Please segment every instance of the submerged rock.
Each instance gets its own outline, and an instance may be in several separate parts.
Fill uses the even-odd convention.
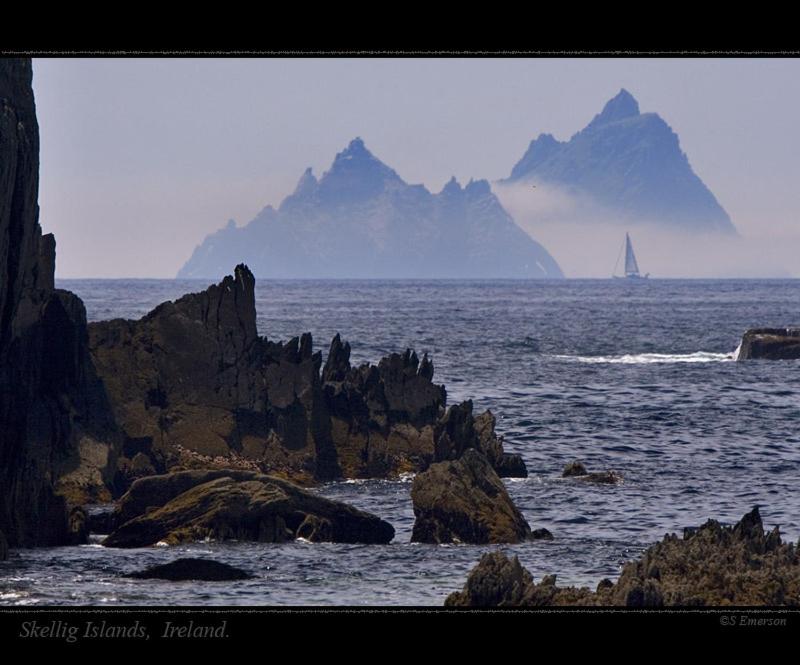
[[[763,328],[747,330],[743,337],[736,360],[758,359],[781,360],[791,360],[800,359],[800,328]]]
[[[187,471],[137,480],[121,501],[113,520],[120,526],[102,542],[107,547],[141,547],[163,542],[174,544],[207,539],[226,540],[232,539],[265,542],[283,542],[302,537],[312,541],[319,540],[348,543],[382,544],[390,542],[394,536],[394,528],[376,516],[306,491],[285,480],[253,472],[234,470]]]
[[[620,484],[623,480],[623,475],[613,470],[589,473],[583,463],[579,461],[574,461],[566,465],[562,473],[562,477],[569,478],[575,478],[582,481],[600,484]]]
[[[138,579],[157,579],[173,581],[199,580],[206,581],[230,581],[250,579],[254,576],[246,572],[227,564],[207,559],[189,558],[181,558],[167,564],[153,566],[141,571],[127,574],[123,577]]]
[[[530,527],[509,496],[502,482],[485,457],[473,449],[468,449],[457,460],[435,463],[426,471],[415,476],[411,490],[415,519],[411,542],[438,543],[517,543],[525,540],[531,536]]]
[[[587,605],[645,607],[672,606],[747,606],[800,605],[800,558],[794,544],[781,542],[778,527],[765,534],[758,508],[754,509],[733,526],[724,526],[712,519],[700,527],[686,530],[682,539],[673,534],[647,549],[639,560],[626,564],[616,584],[603,579],[593,593],[587,588],[559,588],[549,578],[536,585],[526,569],[518,570],[519,563],[499,552],[484,556],[469,575],[463,590],[449,595],[445,605],[490,606],[505,604],[524,606],[567,605]]]

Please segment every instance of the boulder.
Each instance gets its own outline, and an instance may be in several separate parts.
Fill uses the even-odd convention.
[[[230,581],[250,579],[254,576],[246,572],[227,564],[207,559],[189,558],[181,558],[166,564],[153,566],[144,570],[124,575],[124,577],[139,579],[157,579],[173,581],[201,580],[206,581]]]
[[[793,360],[800,359],[800,328],[790,328],[768,328],[752,329],[745,332],[742,339],[736,359],[740,360],[757,359],[780,360]]]
[[[515,543],[523,541],[530,537],[530,527],[511,500],[502,481],[484,456],[474,449],[467,449],[457,460],[432,464],[429,469],[414,478],[411,491],[415,520],[412,536],[412,542],[439,543]]]
[[[121,501],[113,520],[120,525],[102,543],[109,547],[141,547],[163,542],[174,544],[208,539],[223,540],[233,539],[266,542],[283,542],[302,537],[312,541],[323,540],[333,542],[379,544],[390,542],[395,535],[392,526],[373,515],[304,490],[287,481],[255,472],[236,470],[211,470],[207,471],[187,471],[137,480]]]
[[[578,605],[644,607],[677,606],[800,606],[800,558],[795,544],[782,542],[778,528],[765,533],[758,508],[754,509],[733,526],[725,526],[711,519],[699,528],[686,529],[682,539],[673,533],[647,549],[639,560],[625,564],[617,583],[602,579],[594,593],[587,588],[557,587],[552,576],[536,584],[530,574],[499,552],[484,557],[469,575],[463,590],[449,596],[445,605],[492,606],[513,604],[519,606]]]

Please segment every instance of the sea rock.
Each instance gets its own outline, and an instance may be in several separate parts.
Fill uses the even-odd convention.
[[[124,577],[139,579],[157,579],[173,581],[199,580],[206,581],[231,581],[249,579],[253,577],[251,574],[227,564],[207,559],[191,558],[181,558],[166,564],[153,566],[144,570],[124,575]]]
[[[540,528],[532,531],[530,538],[532,540],[553,540],[553,535],[548,529],[544,528]]]
[[[32,86],[31,59],[1,58],[0,63],[0,276],[0,421],[3,425],[0,440],[0,526],[12,547],[66,544],[71,540],[68,505],[93,494],[102,494],[113,467],[116,436],[101,384],[97,381],[89,358],[85,314],[82,302],[70,292],[54,289],[55,241],[53,235],[43,235],[38,220],[39,135]],[[103,459],[84,464],[85,475],[73,478],[70,474],[82,465],[81,451],[88,439],[105,448]]]
[[[0,561],[7,560],[9,552],[8,543],[5,536],[1,530],[0,533]]]
[[[800,328],[793,328],[769,328],[751,329],[744,333],[736,360],[760,359],[777,360],[793,360],[800,359]]]
[[[530,527],[509,496],[503,483],[485,457],[474,449],[467,449],[457,460],[432,464],[430,468],[414,478],[411,491],[415,520],[411,542],[440,543],[515,543],[523,541],[530,537]]]
[[[474,449],[484,455],[500,477],[527,477],[527,470],[521,456],[503,452],[503,438],[497,436],[495,430],[496,419],[490,410],[473,417],[473,404],[470,399],[459,404],[451,406],[438,421],[434,429],[435,449],[434,460],[438,462],[457,459],[468,449]]]
[[[587,588],[558,587],[546,579],[536,585],[527,570],[520,573],[503,553],[494,553],[490,561],[486,555],[470,574],[463,590],[448,597],[446,605],[485,606],[507,604],[523,606],[565,605],[586,605],[642,607],[678,606],[753,606],[800,605],[800,558],[795,544],[782,542],[778,528],[765,533],[758,508],[754,509],[733,526],[724,526],[712,519],[698,528],[686,529],[682,539],[673,533],[647,549],[639,560],[625,564],[617,583],[602,580],[594,593]],[[486,592],[486,579],[497,580],[490,594]],[[496,571],[514,571],[500,575]]]
[[[479,563],[469,574],[463,591],[450,594],[445,601],[445,606],[497,607],[516,606],[522,605],[526,594],[533,584],[533,579],[529,572],[522,566],[516,556],[511,559],[501,552],[495,551],[483,555]]]
[[[623,475],[613,470],[589,473],[583,463],[579,461],[574,461],[566,465],[562,473],[562,477],[569,478],[575,478],[582,481],[600,484],[619,484],[623,482]]]
[[[285,480],[253,472],[237,470],[211,470],[207,471],[187,471],[139,479],[121,500],[114,521],[120,525],[102,544],[111,547],[144,547],[160,542],[175,544],[207,539],[225,540],[232,539],[265,542],[284,542],[300,537],[333,542],[379,544],[390,542],[395,535],[392,526],[373,515],[308,492]]]

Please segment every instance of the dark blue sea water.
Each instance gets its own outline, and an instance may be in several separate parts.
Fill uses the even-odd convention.
[[[447,385],[449,403],[468,398],[495,413],[508,450],[523,454],[531,477],[507,482],[511,495],[533,528],[548,527],[556,539],[508,547],[537,578],[557,572],[560,584],[594,585],[604,577],[617,577],[621,564],[664,535],[712,518],[732,522],[757,504],[768,526],[779,524],[786,538],[798,540],[800,526],[800,362],[732,361],[733,354],[746,327],[800,324],[800,281],[709,281],[649,280],[645,282],[564,280],[468,282],[260,281],[256,288],[260,334],[282,340],[309,330],[324,354],[336,331],[351,342],[353,362],[376,361],[383,355],[410,347],[433,356],[437,381]],[[17,551],[0,568],[0,604],[256,604],[440,605],[448,593],[461,587],[468,571],[490,547],[409,545],[413,518],[408,481],[341,482],[322,487],[318,491],[380,515],[396,527],[396,539],[389,545],[202,543],[186,547],[113,550],[98,545]],[[207,286],[202,282],[155,280],[78,280],[59,283],[84,298],[90,320],[141,316],[158,303]],[[255,580],[230,583],[175,583],[122,579],[119,574],[187,555],[214,557],[253,572]],[[594,486],[559,478],[565,462],[581,458],[591,470],[615,469],[625,475],[622,486]]]

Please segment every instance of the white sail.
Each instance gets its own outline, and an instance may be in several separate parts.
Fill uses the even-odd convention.
[[[626,276],[633,275],[639,276],[639,270],[638,265],[630,239],[628,234],[626,233],[625,269]]]

